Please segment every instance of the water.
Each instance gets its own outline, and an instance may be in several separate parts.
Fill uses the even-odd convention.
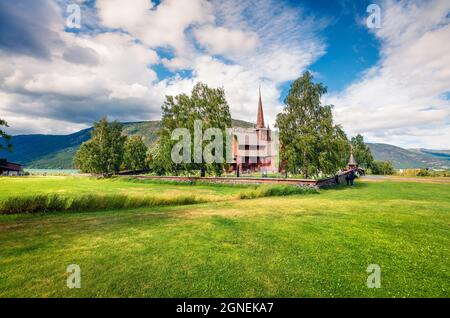
[[[33,175],[71,175],[80,173],[80,171],[75,169],[29,169],[25,168],[24,171],[27,172],[28,172]]]

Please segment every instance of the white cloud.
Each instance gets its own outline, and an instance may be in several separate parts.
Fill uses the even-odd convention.
[[[49,53],[48,58],[27,54],[12,54],[1,52],[0,71],[0,114],[8,120],[14,132],[27,132],[64,133],[91,125],[93,121],[105,115],[123,121],[157,119],[160,115],[160,107],[165,95],[189,91],[198,80],[213,86],[224,86],[233,117],[255,121],[258,87],[261,83],[267,121],[272,124],[281,106],[279,99],[281,83],[297,78],[313,62],[324,53],[325,47],[316,34],[317,28],[323,27],[315,19],[307,17],[300,11],[273,0],[264,0],[255,2],[190,0],[191,1],[165,0],[157,5],[147,0],[120,1],[116,0],[97,0],[95,10],[83,5],[82,20],[97,29],[84,28],[80,33],[65,32],[62,14],[65,10],[47,12],[46,20],[58,40],[47,43],[40,51]],[[152,67],[160,63],[175,72],[187,70],[190,76],[176,74],[167,78],[158,78]],[[169,56],[158,56],[156,51],[160,47],[170,52]],[[42,0],[53,7],[54,0]]]
[[[365,73],[361,80],[354,83],[339,94],[327,96],[326,101],[335,105],[335,114],[338,122],[342,123],[349,134],[363,133],[372,141],[389,143],[407,147],[417,147],[424,146],[438,148],[450,148],[450,101],[444,95],[450,91],[450,41],[450,27],[448,15],[450,11],[450,1],[435,1],[422,2],[402,1],[398,2],[388,1],[381,3],[382,27],[375,32],[381,43],[381,61]]]
[[[194,31],[196,37],[200,44],[207,48],[210,53],[224,55],[247,54],[253,52],[256,48],[259,42],[257,33],[253,32],[246,32],[236,29],[230,29],[222,27],[215,27],[211,25],[207,25]]]
[[[87,126],[102,116],[107,115],[114,119],[125,120],[141,120],[140,116],[148,118],[158,111],[163,97],[161,88],[152,85],[157,79],[156,73],[148,66],[160,62],[156,52],[134,41],[134,38],[124,34],[114,33],[99,34],[87,37],[81,37],[66,33],[60,36],[69,45],[52,48],[52,59],[37,59],[32,57],[19,55],[3,55],[0,71],[1,76],[0,87],[4,94],[8,94],[10,102],[0,101],[0,109],[12,127],[18,130],[30,131],[30,127],[23,120],[15,121],[24,116],[40,117],[75,123],[72,127]],[[75,46],[93,51],[99,59],[95,65],[70,61],[66,59],[66,52]],[[60,132],[61,125],[52,126],[54,133]],[[4,113],[14,114],[10,120]]]
[[[96,2],[98,13],[103,25],[114,28],[120,28],[127,31],[150,47],[169,47],[174,49],[178,55],[188,56],[193,54],[194,50],[193,46],[186,36],[186,30],[193,25],[197,25],[213,21],[212,8],[208,1],[202,0],[191,0],[187,1],[171,0],[166,0],[157,5],[147,0],[132,0],[130,4],[119,0],[100,0]]]

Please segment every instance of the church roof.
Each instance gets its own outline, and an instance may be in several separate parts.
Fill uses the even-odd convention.
[[[356,160],[355,161],[352,151],[350,157],[348,164],[349,165],[357,165]]]
[[[20,164],[9,162],[5,159],[0,159],[0,168],[1,170],[12,171],[22,171],[22,167]]]
[[[257,119],[256,128],[258,129],[265,128],[263,111],[262,104],[261,94],[261,90],[259,90],[259,95],[258,108]]]

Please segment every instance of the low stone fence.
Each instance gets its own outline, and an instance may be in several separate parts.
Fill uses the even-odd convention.
[[[140,179],[146,179],[163,180],[181,182],[193,182],[197,181],[215,183],[244,184],[271,184],[294,185],[304,187],[319,188],[323,188],[335,186],[341,183],[345,183],[345,177],[353,170],[347,170],[333,177],[315,180],[316,179],[305,179],[283,178],[267,178],[245,177],[197,177],[175,176],[153,176],[133,175],[129,177]]]
[[[347,170],[338,174],[333,177],[326,178],[317,180],[317,187],[320,188],[325,188],[339,185],[340,184],[345,184],[347,175],[348,175],[354,170]]]

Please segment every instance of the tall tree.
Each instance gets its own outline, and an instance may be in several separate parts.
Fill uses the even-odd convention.
[[[189,172],[195,170],[200,170],[203,176],[206,172],[216,175],[220,175],[226,165],[224,155],[220,154],[223,158],[222,162],[207,163],[203,159],[201,163],[195,162],[194,136],[195,120],[202,120],[202,132],[209,128],[218,128],[224,136],[226,128],[231,127],[231,117],[223,88],[210,88],[205,84],[199,83],[194,86],[190,96],[183,94],[175,96],[167,96],[162,108],[162,123],[159,132],[159,149],[155,158],[155,163],[160,163],[160,167],[164,167],[165,172],[177,173],[183,171]],[[172,131],[177,128],[186,128],[190,133],[192,144],[190,163],[181,163],[177,164],[172,161],[170,156],[173,146],[178,142],[171,139]],[[209,140],[203,140],[201,149],[208,144]],[[222,142],[225,150],[225,137]]]
[[[122,125],[116,121],[109,123],[106,118],[102,118],[100,121],[95,123],[92,133],[92,138],[88,141],[83,143],[80,148],[75,157],[75,166],[84,172],[91,173],[96,173],[105,175],[117,173],[120,169],[123,160],[124,144],[126,136],[122,135]]]
[[[132,136],[127,138],[124,145],[124,165],[126,169],[131,170],[142,170],[146,169],[147,148],[143,141],[141,136]]]
[[[12,151],[11,136],[7,134],[4,130],[1,129],[1,126],[8,127],[9,127],[6,121],[0,118],[0,150],[7,149],[5,150]]]
[[[353,154],[355,158],[355,159],[359,165],[365,168],[367,168],[371,167],[374,161],[370,148],[364,143],[364,138],[362,135],[358,134],[357,136],[351,138],[351,142]]]
[[[313,83],[313,77],[309,72],[305,72],[302,76],[293,83],[285,100],[285,107],[277,116],[276,125],[279,129],[279,135],[281,147],[280,152],[280,162],[284,163],[284,168],[291,173],[300,173],[306,178],[321,174],[332,174],[342,167],[349,153],[349,144],[346,136],[341,127],[333,124],[332,105],[322,105],[321,98],[327,91],[326,87],[321,83]]]
[[[371,170],[372,174],[377,175],[390,175],[394,174],[394,169],[393,165],[391,161],[382,161],[374,160],[371,166]]]

